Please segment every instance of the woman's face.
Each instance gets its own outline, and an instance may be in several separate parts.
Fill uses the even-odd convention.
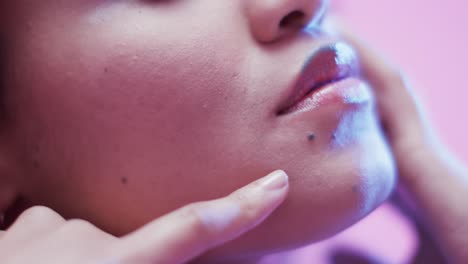
[[[234,255],[262,253],[296,246],[327,237],[357,221],[386,198],[395,183],[392,160],[379,128],[372,97],[361,103],[329,101],[306,111],[278,114],[287,99],[305,63],[314,51],[335,45],[338,40],[320,31],[318,22],[323,14],[324,0],[233,0],[225,1],[203,0],[41,0],[17,0],[3,6],[7,57],[3,96],[6,117],[2,129],[4,149],[8,150],[10,168],[17,180],[18,195],[33,203],[50,206],[65,216],[83,218],[116,235],[124,234],[165,213],[191,202],[221,197],[275,169],[284,169],[290,175],[290,194],[284,204],[260,227],[212,254]],[[307,21],[313,21],[309,32],[300,29]],[[324,69],[331,67],[324,57]]]

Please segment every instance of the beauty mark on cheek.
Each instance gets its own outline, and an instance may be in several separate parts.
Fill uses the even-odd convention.
[[[128,178],[126,177],[122,177],[121,179],[121,183],[125,185],[128,183]]]

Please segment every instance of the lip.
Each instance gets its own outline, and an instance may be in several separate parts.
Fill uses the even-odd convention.
[[[355,51],[347,44],[343,42],[337,42],[321,46],[317,49],[309,56],[288,96],[279,109],[278,115],[285,115],[297,112],[302,112],[335,102],[340,102],[344,104],[355,104],[358,102],[363,102],[368,99],[369,94],[363,82],[359,80],[359,62]]]

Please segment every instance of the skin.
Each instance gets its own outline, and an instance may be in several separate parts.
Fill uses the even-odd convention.
[[[99,231],[114,237],[121,237],[155,219],[187,204],[222,197],[280,167],[289,174],[289,194],[285,201],[266,221],[250,232],[208,253],[206,260],[243,260],[303,245],[326,238],[356,222],[387,198],[396,183],[392,157],[380,127],[379,118],[373,104],[360,110],[350,109],[343,116],[331,111],[311,111],[296,117],[276,115],[277,109],[313,48],[336,39],[319,32],[319,25],[312,23],[315,28],[312,33],[302,31],[306,23],[321,20],[324,2],[319,0],[283,1],[252,0],[226,1],[195,0],[191,1],[65,1],[51,0],[37,1],[19,0],[0,6],[4,10],[1,33],[6,54],[2,90],[2,111],[0,142],[0,210],[19,211],[33,205],[43,205],[52,209],[65,219],[78,218],[93,224]],[[343,134],[332,136],[350,114],[360,123],[349,125]],[[260,215],[240,229],[252,228],[265,214]],[[303,16],[285,20],[294,11],[302,12]],[[312,142],[308,138],[312,130],[315,136]],[[219,241],[230,241],[232,236]],[[335,140],[345,143],[336,145]]]
[[[464,205],[468,198],[468,168],[432,135],[433,128],[429,125],[412,97],[408,96],[405,103],[406,112],[411,113],[405,123],[400,122],[391,135],[393,139],[394,150],[399,163],[399,172],[402,176],[402,182],[399,189],[406,195],[406,203],[410,204],[416,220],[425,231],[436,243],[435,247],[439,249],[441,253],[449,263],[464,263],[468,261],[468,240],[464,234],[468,233],[466,222],[468,218],[468,208]],[[404,83],[404,79],[400,79],[400,87],[408,87]],[[404,154],[409,152],[415,153],[406,158]],[[395,117],[391,120],[396,123]],[[414,140],[411,145],[410,140]]]
[[[159,218],[136,231],[123,237],[116,237],[99,229],[87,221],[77,219],[67,220],[49,208],[41,206],[32,207],[21,214],[12,226],[5,232],[0,232],[0,256],[3,263],[28,263],[32,262],[49,263],[183,263],[191,260],[207,250],[220,245],[235,238],[257,225],[275,209],[285,198],[289,187],[287,175],[282,171],[277,171],[237,191],[226,197],[212,201],[195,203],[184,207]]]
[[[416,255],[413,263],[466,263],[468,259],[468,228],[466,224],[468,217],[468,207],[464,206],[468,198],[468,168],[441,143],[428,119],[422,106],[415,95],[406,78],[398,69],[391,65],[378,54],[354,36],[347,29],[341,28],[342,35],[357,48],[362,57],[364,77],[375,87],[381,122],[395,157],[400,180],[396,197],[393,201],[415,224],[419,233],[420,245],[419,251]],[[399,102],[399,108],[394,107],[394,102]]]
[[[351,141],[339,148],[330,148],[330,135],[342,121],[322,113],[309,113],[302,121],[280,120],[274,110],[287,85],[298,71],[309,48],[324,40],[299,32],[306,20],[314,20],[320,7],[320,1],[218,1],[131,2],[127,1],[20,1],[0,6],[4,11],[1,32],[7,63],[2,88],[2,114],[0,158],[0,208],[8,213],[35,204],[42,204],[54,209],[58,214],[45,207],[35,207],[23,213],[7,232],[0,232],[0,248],[14,244],[30,253],[22,256],[37,258],[37,250],[50,259],[57,260],[72,253],[93,260],[103,257],[96,254],[94,248],[106,248],[105,252],[124,261],[146,257],[154,261],[186,261],[253,228],[284,200],[287,188],[291,191],[283,205],[265,222],[253,231],[209,253],[204,260],[231,259],[235,256],[255,256],[304,244],[330,235],[362,217],[383,200],[392,188],[394,180],[391,158],[385,145],[373,107],[355,114],[367,124]],[[375,87],[381,120],[393,150],[408,198],[415,204],[418,218],[427,220],[427,230],[439,243],[439,249],[457,263],[468,261],[465,223],[468,211],[457,205],[467,201],[466,169],[457,162],[447,160],[442,147],[428,134],[429,130],[399,74],[366,48],[356,44],[362,56],[365,76]],[[254,187],[243,189],[224,199],[188,206],[158,219],[128,236],[119,237],[164,214],[188,203],[222,196],[278,166],[285,168],[290,176],[290,184],[267,200],[268,194],[258,188],[255,195],[248,195]],[[253,210],[253,214],[233,215],[234,220],[219,230],[213,222],[207,226],[198,212],[212,208],[214,215],[227,215],[221,208],[231,203]],[[278,28],[278,21],[298,8],[307,18]],[[72,252],[56,252],[57,246],[69,241],[78,246],[65,247]],[[161,234],[172,226],[189,232]],[[14,247],[0,254],[10,254],[15,261],[17,251]],[[316,145],[305,142],[313,130]],[[394,110],[391,103],[397,100],[404,106]],[[229,19],[230,23],[220,29],[218,22]],[[173,246],[166,249],[161,241],[172,241]],[[158,249],[169,254],[154,254]],[[68,220],[74,217],[85,220]]]

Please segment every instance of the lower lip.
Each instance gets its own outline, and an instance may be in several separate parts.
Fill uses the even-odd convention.
[[[287,110],[284,114],[295,114],[315,110],[315,109],[327,106],[342,106],[343,108],[350,107],[357,107],[369,104],[373,99],[372,93],[368,85],[358,78],[351,77],[336,82],[330,83],[309,94],[296,104]]]

